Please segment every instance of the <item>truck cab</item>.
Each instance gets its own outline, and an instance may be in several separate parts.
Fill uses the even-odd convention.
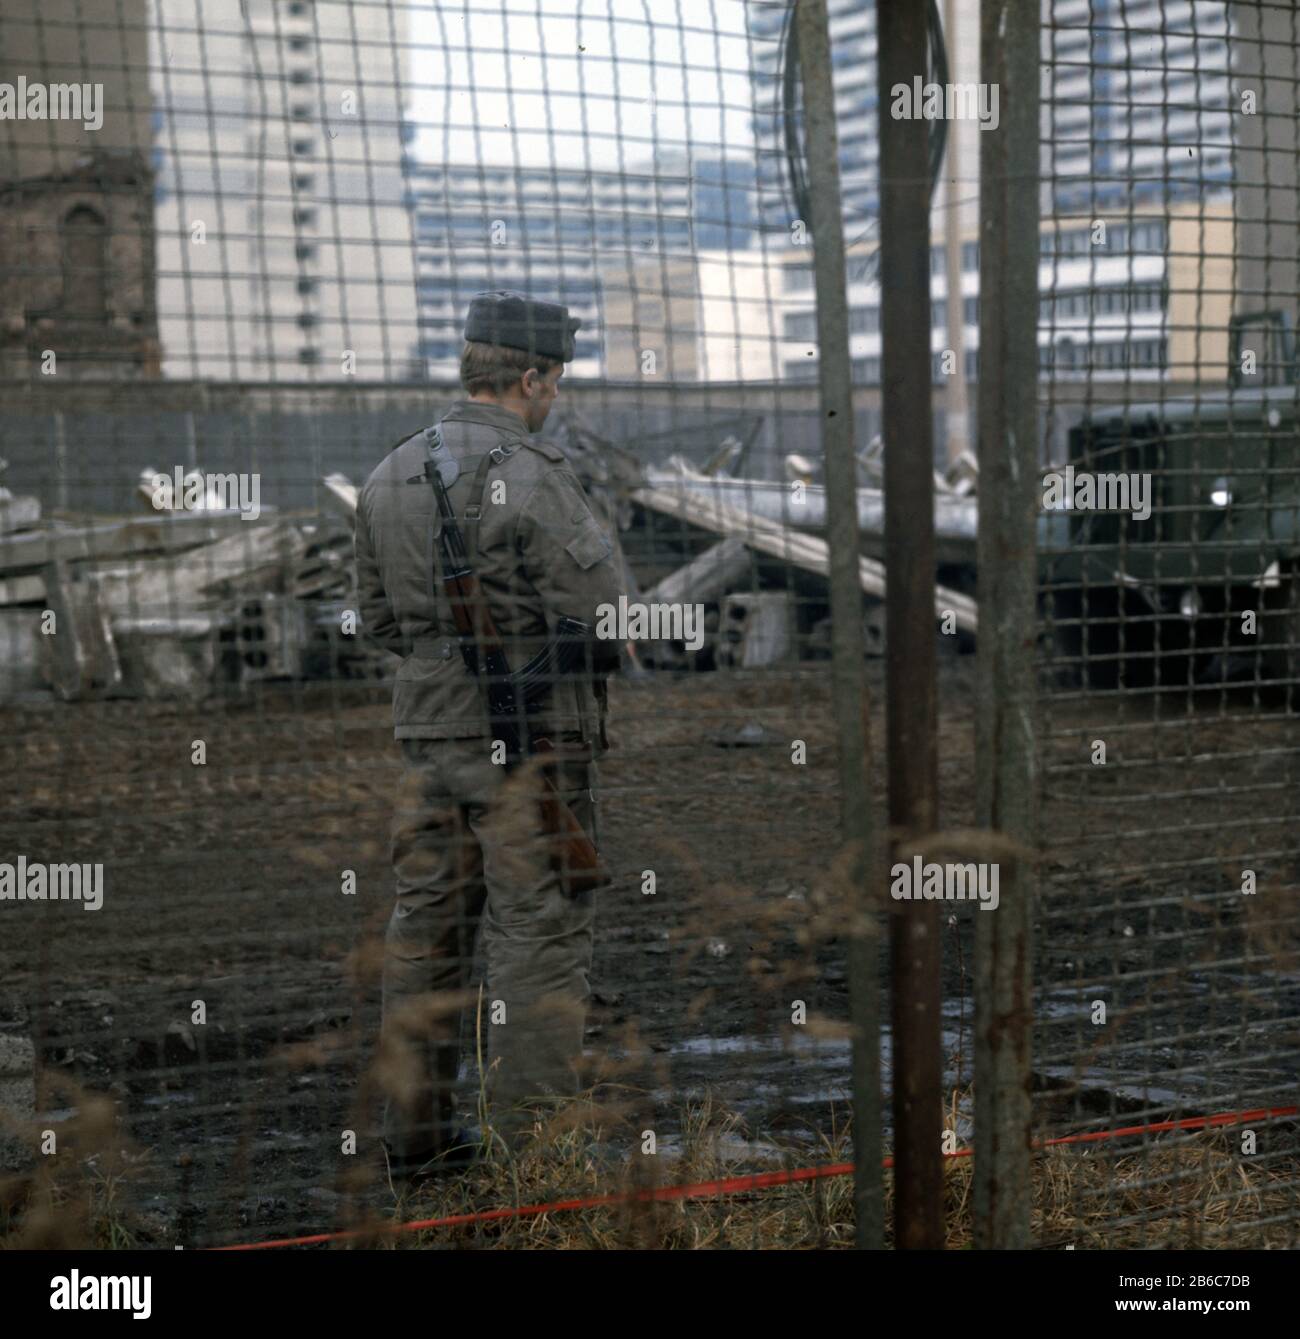
[[[1253,679],[1286,686],[1294,694],[1300,673],[1298,581],[1300,566],[1300,410],[1295,383],[1275,385],[1098,410],[1070,431],[1068,455],[1076,475],[1145,477],[1150,512],[1144,519],[1131,510],[1052,509],[1040,516],[1040,574],[1058,660],[1076,663],[1087,683],[1106,687]]]

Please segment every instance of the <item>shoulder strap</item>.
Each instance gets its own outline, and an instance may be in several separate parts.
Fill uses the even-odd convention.
[[[522,443],[554,463],[566,463],[567,458],[562,451],[551,442],[539,439],[531,438],[526,440]]]
[[[502,463],[519,449],[522,443],[511,444],[507,443],[492,448],[482,456],[472,487],[470,504],[466,506],[464,514],[466,525],[466,551],[472,561],[479,554],[479,526],[482,515],[482,501],[487,483],[488,474],[493,465]]]
[[[537,445],[522,436],[516,438],[505,429],[491,425],[511,440],[492,448],[481,457],[471,491],[471,501],[464,509],[466,555],[472,562],[479,554],[479,526],[482,515],[482,500],[486,487],[488,474],[493,465],[502,463],[525,445]],[[458,460],[446,448],[438,425],[423,430],[427,443],[429,456],[435,463],[445,487],[449,489],[460,473]],[[551,448],[543,454],[550,455]]]

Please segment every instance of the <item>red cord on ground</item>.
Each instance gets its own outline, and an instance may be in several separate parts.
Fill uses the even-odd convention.
[[[632,1203],[709,1197],[852,1174],[853,1163],[839,1163],[818,1167],[746,1175],[705,1182],[551,1202],[545,1204],[486,1210],[440,1218],[404,1222],[261,1242],[236,1244],[213,1248],[220,1251],[239,1251],[310,1245],[414,1231]],[[1300,1106],[1290,1106],[1189,1118],[1053,1138],[1034,1146],[1040,1148],[1099,1141],[1142,1134],[1209,1128],[1257,1120],[1278,1119],[1300,1114]],[[973,1157],[973,1149],[967,1148],[942,1155],[950,1158]],[[885,1157],[883,1167],[890,1168],[894,1159]]]

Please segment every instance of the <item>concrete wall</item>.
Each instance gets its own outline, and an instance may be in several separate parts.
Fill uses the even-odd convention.
[[[17,493],[35,493],[49,507],[133,514],[138,508],[133,492],[140,470],[196,466],[209,471],[260,471],[264,506],[314,507],[319,476],[337,470],[359,480],[400,437],[437,418],[461,393],[457,387],[410,384],[235,385],[164,380],[127,386],[52,384],[40,379],[31,384],[0,383],[0,455],[11,463],[0,480]],[[701,464],[728,433],[740,436],[759,419],[762,423],[744,474],[757,478],[783,478],[782,458],[792,452],[820,459],[820,428],[816,386],[763,383],[669,385],[564,382],[552,423],[570,406],[594,429],[653,464],[679,452]],[[1066,433],[1084,411],[1133,398],[1123,383],[1059,383],[1055,385],[1041,418],[1040,451],[1045,459],[1063,459]],[[880,399],[877,387],[854,390],[856,441],[864,446],[880,428]],[[1168,404],[1195,391],[1186,384],[1164,383],[1159,392]],[[943,389],[937,387],[932,403],[942,443]]]

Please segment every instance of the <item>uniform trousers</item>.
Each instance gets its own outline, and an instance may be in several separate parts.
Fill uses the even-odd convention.
[[[540,816],[541,772],[532,761],[509,772],[491,759],[489,739],[401,740],[405,766],[391,836],[397,898],[385,936],[380,1081],[384,1096],[384,1139],[394,1157],[415,1158],[438,1153],[455,1132],[462,1029],[483,1048],[490,1124],[512,1142],[528,1129],[536,1101],[577,1092],[593,952],[595,893],[566,894]],[[556,739],[557,762],[547,770],[584,830],[595,842],[595,767],[589,746],[576,739]],[[470,987],[476,939],[480,933],[486,966],[482,1002]]]

